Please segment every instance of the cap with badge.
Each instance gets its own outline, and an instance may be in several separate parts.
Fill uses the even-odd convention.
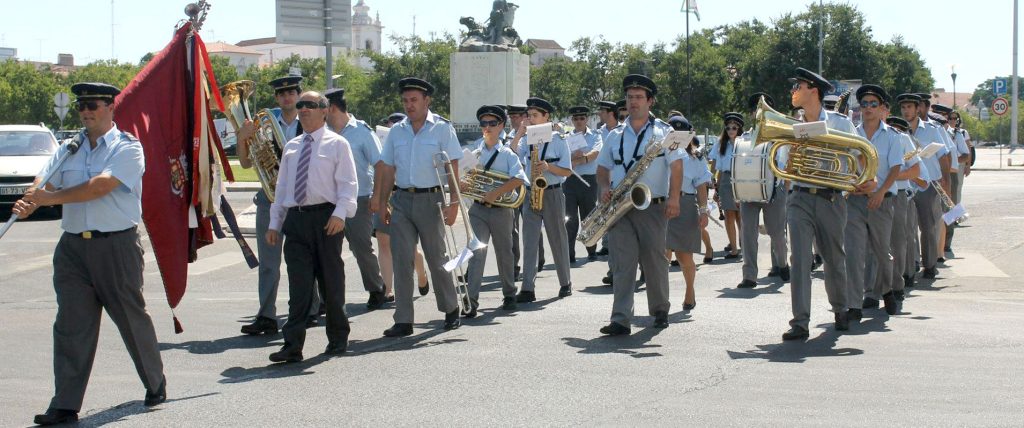
[[[568,109],[570,116],[588,116],[591,112],[589,108],[584,106],[573,106]]]
[[[888,104],[889,100],[889,95],[881,86],[874,84],[864,84],[857,89],[856,94],[856,98],[859,102],[864,97],[868,95],[873,95],[879,99],[882,104]]]
[[[668,124],[671,125],[674,130],[683,131],[688,131],[692,130],[692,124],[683,116],[673,116],[668,120]]]
[[[902,132],[906,132],[909,128],[909,123],[901,117],[894,116],[890,116],[885,120],[888,125],[896,128]]]
[[[765,101],[770,107],[775,108],[775,102],[773,98],[768,94],[764,92],[755,92],[748,97],[747,101],[748,109],[753,110],[757,107],[761,97],[764,97]]]
[[[400,80],[398,83],[399,93],[414,89],[423,91],[426,96],[431,96],[435,90],[434,86],[422,79],[414,77],[408,77]]]
[[[76,83],[71,88],[71,92],[76,96],[76,101],[101,100],[106,100],[112,102],[116,96],[120,93],[119,89],[109,84],[93,82]]]
[[[930,93],[916,93],[915,95],[919,96],[923,102],[930,103],[930,101],[932,97]]]
[[[407,116],[403,113],[397,112],[390,115],[389,115],[387,119],[389,122],[396,123],[406,119]]]
[[[744,122],[742,114],[735,112],[728,112],[723,115],[723,123],[727,123],[731,121],[737,122],[740,126],[740,127],[744,126]]]
[[[657,95],[657,86],[649,77],[638,74],[629,74],[623,80],[623,92],[627,91],[631,89],[637,88],[646,90],[651,96]]]
[[[616,108],[616,103],[612,101],[605,101],[603,100],[598,102],[598,108],[601,109],[610,111],[614,111]]]
[[[931,107],[932,111],[936,112],[940,114],[949,114],[953,112],[952,108],[948,106],[941,104],[933,104]]]
[[[511,104],[507,106],[507,110],[508,114],[525,114],[527,110],[527,105],[523,104]]]
[[[291,75],[288,76],[277,78],[270,81],[270,87],[274,88],[275,92],[293,89],[301,93],[301,83],[304,77]]]
[[[345,89],[341,88],[333,88],[324,92],[323,95],[329,100],[344,100]]]
[[[506,115],[505,110],[502,106],[494,105],[484,105],[479,108],[476,112],[476,116],[478,120],[482,120],[483,116],[488,115],[493,116],[500,120],[502,123],[506,122]]]
[[[934,112],[929,112],[928,115],[929,119],[944,124],[948,123],[948,121],[944,115]]]
[[[830,82],[820,75],[801,67],[798,67],[795,72],[795,76],[788,79],[791,83],[795,83],[801,81],[808,83],[811,86],[819,89],[822,93],[827,92],[831,92],[834,88]]]
[[[616,107],[616,110],[625,110],[626,108],[626,101],[627,100],[623,99],[621,100],[620,100],[615,103]]]
[[[527,99],[526,104],[528,109],[532,108],[540,111],[544,113],[551,114],[554,112],[554,108],[552,104],[546,100],[540,98],[532,97]]]
[[[909,93],[904,93],[896,96],[896,101],[897,105],[901,105],[904,103],[919,103],[922,99],[919,94]]]

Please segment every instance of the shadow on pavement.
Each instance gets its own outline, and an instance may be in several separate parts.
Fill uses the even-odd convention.
[[[161,407],[157,407],[149,408],[144,405],[142,400],[133,400],[94,413],[90,413],[80,418],[76,426],[90,427],[101,426],[122,421],[127,417],[145,413],[160,411]],[[188,400],[206,397],[216,395],[220,393],[212,392],[193,396],[178,398],[169,398],[162,406],[178,401]]]
[[[592,339],[565,337],[561,339],[567,346],[579,349],[578,354],[602,354],[615,353],[627,355],[634,358],[647,358],[664,356],[659,352],[651,351],[663,345],[647,343],[666,329],[652,328],[654,317],[648,316],[646,317],[636,317],[636,320],[643,320],[645,327],[638,332],[627,336],[599,336]],[[679,312],[669,315],[670,326],[693,321],[688,312]],[[600,327],[595,327],[595,331]]]
[[[742,352],[736,351],[726,351],[731,359],[763,359],[771,362],[794,363],[803,363],[809,358],[850,356],[863,354],[863,350],[854,348],[835,348],[840,333],[831,328],[832,323],[827,323],[828,330],[810,340],[804,341],[790,341],[774,344],[756,345],[756,349]]]
[[[213,354],[222,353],[228,350],[237,349],[257,349],[280,345],[272,343],[281,339],[281,334],[272,334],[270,335],[241,335],[206,341],[193,341],[178,343],[168,343],[160,342],[159,347],[160,351],[173,350],[184,350],[194,354]]]
[[[785,284],[781,282],[767,283],[760,279],[758,286],[768,284],[768,287],[759,287],[743,289],[739,288],[724,288],[718,290],[719,294],[718,298],[741,299],[752,299],[762,295],[775,294],[781,294],[780,290]]]

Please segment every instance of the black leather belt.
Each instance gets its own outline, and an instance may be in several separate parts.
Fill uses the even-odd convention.
[[[395,186],[392,190],[400,190],[411,193],[432,193],[441,192],[442,189],[441,186],[436,186],[428,188],[417,188],[413,187],[407,188],[402,188]]]
[[[288,211],[295,212],[306,212],[319,211],[328,209],[332,210],[335,208],[335,204],[328,202],[324,203],[304,206],[298,206],[290,207]]]
[[[696,194],[694,193],[680,192],[683,194],[681,195],[688,196],[693,196]]]
[[[561,187],[563,183],[559,183],[557,184],[550,185],[545,188],[546,190],[557,189]]]
[[[134,225],[133,227],[126,229],[118,231],[106,232],[93,230],[76,233],[64,232],[85,239],[105,238],[119,234],[129,232],[133,232],[138,228]]]
[[[839,195],[841,192],[837,190],[833,189],[825,188],[820,189],[818,188],[811,188],[800,186],[793,186],[791,192],[793,191],[807,193],[821,197],[829,200],[833,200],[835,196]]]

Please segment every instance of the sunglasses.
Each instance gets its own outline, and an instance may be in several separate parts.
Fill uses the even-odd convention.
[[[300,101],[296,103],[296,109],[322,109],[327,107],[326,104],[322,103],[318,101]]]
[[[76,107],[79,112],[85,111],[87,109],[90,111],[96,111],[99,107],[98,101],[76,101]]]
[[[882,104],[878,101],[863,101],[858,104],[862,108],[876,108],[880,106]]]
[[[479,124],[481,128],[492,127],[496,127],[502,122],[498,120],[481,120],[480,119]]]
[[[583,121],[587,120],[587,117],[585,116],[575,116],[571,118],[573,119],[571,120],[577,121],[581,120]]]
[[[726,126],[725,129],[729,131],[737,131],[741,128],[740,127],[732,125],[728,126]]]
[[[799,90],[804,83],[805,82],[799,81],[795,82],[794,82],[791,88],[791,91],[795,91]]]

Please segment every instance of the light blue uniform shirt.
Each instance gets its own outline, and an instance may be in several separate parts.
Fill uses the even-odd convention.
[[[939,143],[944,145],[936,154],[930,157],[921,159],[927,171],[928,181],[932,181],[939,180],[941,176],[941,169],[939,159],[948,153],[948,148],[944,143],[940,135],[942,131],[938,128],[927,123],[919,119],[917,127],[913,131],[915,137],[920,148],[922,149],[933,143]]]
[[[970,152],[963,134],[959,132],[952,134],[954,132],[954,128],[948,126],[943,128],[947,137],[948,135],[955,150],[950,153],[954,153],[951,160],[951,171],[958,171],[960,166],[958,159],[961,155],[969,154]]]
[[[721,141],[713,147],[711,147],[708,156],[709,160],[714,161],[716,170],[723,173],[727,172],[731,173],[731,169],[734,156],[735,148],[735,143],[731,140],[725,143],[725,154],[720,153],[721,148],[720,144],[723,144]]]
[[[498,138],[500,144],[507,146],[508,142],[507,140],[508,136],[503,128],[499,134]],[[477,150],[484,147],[484,139],[482,136],[476,140],[472,144],[473,150]]]
[[[916,148],[910,136],[904,133],[900,133],[900,139],[904,152],[907,153],[913,152]],[[915,155],[904,162],[900,170],[902,172],[907,170],[922,162],[918,155]],[[895,183],[898,190],[905,190],[912,191],[911,180],[897,180]],[[922,165],[921,169],[925,169]]]
[[[298,135],[299,126],[300,122],[297,115],[290,125],[285,122],[280,108],[273,108],[271,110],[277,119],[285,138],[285,140],[282,144],[292,140]]]
[[[383,146],[380,159],[386,164],[395,167],[395,184],[401,188],[429,188],[442,185],[439,181],[434,163],[434,155],[444,151],[453,162],[462,158],[462,151],[454,130],[449,121],[428,110],[425,122],[418,133],[414,133],[408,117],[392,127]]]
[[[606,126],[608,125],[603,123],[599,129],[600,134],[601,132],[602,141],[608,141],[608,137],[611,132],[615,129],[621,128],[622,124],[620,124],[622,123],[618,124],[614,127],[610,129]]]
[[[564,169],[572,169],[571,160],[571,155],[566,140],[557,132],[552,132],[552,142],[539,145],[536,148],[544,161]],[[531,166],[531,147],[528,143],[528,137],[524,136],[519,144],[519,156],[523,163],[527,177],[532,177]],[[558,176],[549,171],[543,173],[549,187],[550,186],[563,183],[567,177]],[[528,180],[526,184],[529,188],[532,183]],[[547,149],[545,153],[545,146]]]
[[[141,143],[137,139],[119,131],[115,124],[107,133],[97,139],[96,147],[92,148],[84,130],[80,136],[80,147],[77,153],[70,155],[48,183],[60,189],[67,189],[84,183],[96,176],[105,174],[117,179],[121,184],[105,196],[82,203],[67,203],[63,205],[62,229],[71,233],[90,231],[112,232],[124,230],[137,225],[141,220],[141,205],[142,177],[145,170],[144,154]],[[55,167],[58,159],[67,151],[67,145],[61,145],[39,176],[43,177]]]
[[[902,165],[905,153],[903,144],[901,134],[883,121],[880,121],[879,127],[875,132],[870,139],[871,144],[875,147],[878,159],[878,165],[875,178],[877,182],[876,188],[872,190],[876,192],[888,177],[891,168]],[[856,128],[857,134],[867,139],[867,135],[863,123]],[[885,192],[895,194],[897,190],[895,181]]]
[[[694,156],[684,153],[683,158],[683,169],[682,192],[689,194],[695,194],[699,185],[712,182],[712,175],[708,166],[707,162]]]
[[[587,128],[584,134],[584,137],[587,143],[587,147],[581,151],[585,154],[595,150],[600,151],[603,145],[603,139],[598,132]],[[574,167],[574,171],[581,176],[596,174],[597,166],[597,159],[593,161],[577,165]],[[574,135],[577,133],[575,132],[569,135]]]
[[[626,176],[626,166],[635,167],[633,155],[639,133],[634,131],[633,127],[626,125],[615,130],[609,134],[609,139],[603,146],[598,158],[598,165],[604,168],[610,172],[611,184],[614,189]],[[649,167],[638,181],[647,185],[650,189],[652,198],[666,197],[668,192],[670,173],[669,165],[676,160],[681,160],[685,153],[684,149],[669,150],[665,148],[662,155],[652,161]],[[636,161],[642,158],[647,146],[652,142],[663,140],[667,133],[652,121],[647,121],[641,131],[644,135],[639,147],[636,151]],[[628,117],[625,123],[631,123]]]
[[[523,180],[524,184],[528,183],[528,177],[517,155],[509,148],[498,142],[493,149],[486,148],[486,144],[473,152],[478,156],[479,163],[477,167],[479,169],[484,170],[487,164],[496,153],[496,157],[491,165],[489,171],[498,172],[516,178]]]
[[[354,160],[358,182],[358,197],[371,196],[373,189],[374,165],[380,160],[381,144],[375,132],[364,122],[349,114],[349,119],[344,129],[338,133],[348,141]]]

